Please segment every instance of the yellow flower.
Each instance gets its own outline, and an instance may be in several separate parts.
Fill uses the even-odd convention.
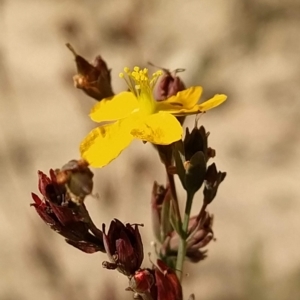
[[[133,139],[138,139],[155,144],[168,145],[182,138],[182,127],[175,116],[183,116],[200,113],[206,111],[219,105],[227,99],[226,95],[220,94],[216,95],[208,101],[198,104],[197,103],[202,93],[202,87],[198,86],[192,87],[180,92],[164,101],[157,102],[153,97],[153,89],[158,78],[162,75],[162,71],[155,72],[150,79],[147,69],[140,70],[140,68],[136,67],[131,71],[127,68],[124,69],[125,74],[121,73],[120,77],[125,79],[131,92],[122,92],[111,98],[104,99],[96,104],[93,108],[90,114],[91,119],[96,122],[111,122],[93,129],[82,142],[80,146],[80,150],[82,157],[94,167],[102,167],[106,165],[114,159],[131,143]]]

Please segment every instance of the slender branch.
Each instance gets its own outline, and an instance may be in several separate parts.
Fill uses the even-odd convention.
[[[192,205],[194,194],[188,193],[187,194],[187,199],[185,209],[184,218],[182,226],[182,236],[180,236],[179,248],[178,250],[176,268],[177,277],[178,277],[180,281],[182,280],[183,268],[183,266],[186,254],[186,250],[188,233],[188,228],[190,217]]]
[[[197,221],[202,221],[200,220],[204,217],[206,208],[207,206],[207,204],[203,203],[200,211],[197,217]]]
[[[168,171],[168,167],[169,166],[165,165],[167,176],[167,180],[170,188],[171,194],[172,207],[176,216],[176,218],[181,225],[181,217],[178,200],[176,189],[175,181],[174,179],[174,175],[169,173]]]

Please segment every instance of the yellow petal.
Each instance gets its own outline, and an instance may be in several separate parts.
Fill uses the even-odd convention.
[[[186,116],[196,114],[207,111],[218,106],[224,102],[227,98],[227,96],[223,94],[217,94],[212,98],[198,105],[195,105],[193,108],[189,109],[183,109],[175,111],[169,112],[171,113],[175,116]]]
[[[206,111],[216,107],[223,103],[227,98],[227,96],[223,94],[216,94],[214,97],[198,105],[200,111]]]
[[[174,96],[171,97],[164,101],[157,102],[157,111],[169,111],[173,114],[173,111],[177,111],[183,109],[190,109],[194,107],[198,102],[201,96],[203,90],[201,86],[194,86],[179,92]]]
[[[136,138],[153,143],[154,144],[167,145],[172,143],[180,139],[182,135],[182,129],[181,125],[176,118],[172,115],[168,113],[162,112],[158,112],[160,113],[153,114],[146,117],[142,120],[136,123],[136,127],[132,129],[131,134]]]
[[[133,93],[129,92],[122,92],[110,98],[107,98],[102,100],[95,105],[90,112],[90,116],[93,121],[98,122],[108,121],[112,121],[120,119],[127,117],[130,113],[138,107],[138,102],[136,98]]]
[[[132,127],[132,122],[129,117],[114,123],[104,125],[96,128],[92,130],[82,142],[80,146],[80,150],[82,158],[89,162],[90,165],[94,167],[102,167],[108,164],[114,159],[130,144],[134,137],[130,133]]]

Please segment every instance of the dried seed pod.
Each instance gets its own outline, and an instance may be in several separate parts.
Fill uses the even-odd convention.
[[[70,51],[74,54],[78,74],[73,77],[75,87],[83,90],[86,94],[95,99],[99,101],[105,98],[112,97],[114,94],[112,90],[111,83],[111,77],[110,72],[112,71],[108,69],[105,61],[99,56],[96,57],[94,63],[90,64],[86,59],[76,53],[73,47],[68,43],[66,45]]]

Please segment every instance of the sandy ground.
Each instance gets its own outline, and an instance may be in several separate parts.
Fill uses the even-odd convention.
[[[114,91],[121,91],[125,87],[117,75],[126,66],[145,65],[147,61],[172,69],[180,67],[188,70],[181,75],[187,85],[201,84],[205,91],[203,99],[218,93],[226,93],[229,98],[226,104],[204,116],[201,121],[211,133],[210,145],[217,150],[216,165],[228,174],[217,198],[209,210],[215,215],[215,230],[217,241],[209,245],[209,257],[203,263],[188,266],[185,281],[185,300],[193,291],[199,299],[253,299],[292,300],[300,299],[300,218],[299,160],[300,88],[300,3],[295,0],[278,1],[264,0],[210,0],[172,0],[73,1],[1,0],[0,5],[0,163],[1,167],[0,218],[0,300],[55,299],[130,299],[130,294],[125,294],[126,279],[115,272],[102,269],[101,264],[106,257],[102,254],[87,255],[67,245],[62,238],[47,228],[29,206],[31,191],[37,192],[37,171],[59,167],[72,158],[79,158],[78,145],[87,132],[95,126],[87,116],[94,101],[73,87],[72,79],[75,69],[72,56],[64,45],[68,41],[82,54],[91,60],[100,53],[112,69]],[[142,231],[146,252],[154,251],[151,247],[152,236],[149,209],[150,193],[153,180],[164,182],[163,169],[152,146],[135,142],[116,160],[104,169],[94,170],[96,186],[94,192],[99,194],[99,199],[89,197],[87,204],[95,222],[100,226],[114,218],[127,222],[146,224]],[[201,204],[201,195],[194,208],[196,213]],[[151,266],[147,256],[143,265]],[[191,117],[186,125],[194,123]]]

